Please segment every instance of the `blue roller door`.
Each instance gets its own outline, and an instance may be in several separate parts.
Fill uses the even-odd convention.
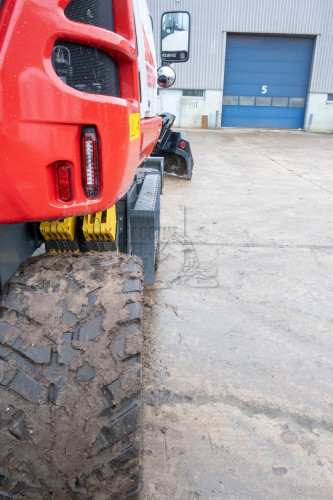
[[[269,36],[235,35],[227,35],[224,91],[222,113],[222,127],[233,127],[303,128],[306,101],[312,60],[313,46],[313,39]]]

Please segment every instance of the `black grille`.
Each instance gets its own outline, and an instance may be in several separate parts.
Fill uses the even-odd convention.
[[[120,91],[118,67],[117,62],[104,52],[94,47],[59,40],[55,43],[52,55],[52,64],[55,71],[61,80],[68,85],[80,91],[95,94],[120,97]]]
[[[52,62],[54,70],[61,80],[68,85],[80,91],[95,94],[120,97],[120,90],[118,66],[117,62],[107,54],[101,50],[87,45],[69,42],[61,40],[57,40],[54,46],[52,57]],[[112,31],[114,31],[114,23],[113,4],[112,0],[72,0],[67,6],[65,10],[65,14],[70,20],[92,25]]]
[[[67,6],[65,10],[65,14],[70,20],[92,25],[112,31],[114,31],[114,23],[113,4],[112,0],[72,0]]]

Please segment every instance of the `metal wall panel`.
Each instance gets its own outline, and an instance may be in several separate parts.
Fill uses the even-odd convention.
[[[161,14],[168,10],[186,10],[190,12],[192,21],[191,42],[191,52],[190,59],[186,64],[174,64],[177,74],[175,88],[222,89],[223,83],[224,60],[226,41],[225,33],[244,33],[312,36],[316,38],[312,75],[310,82],[310,91],[318,93],[333,93],[333,31],[332,27],[333,11],[333,0],[173,0],[146,0],[154,20],[157,54],[160,54],[159,40],[160,36],[160,22]]]
[[[296,37],[283,37],[256,35],[231,34],[227,38],[227,42],[222,120],[222,127],[261,127],[297,129],[303,128],[306,102],[313,50],[313,39]],[[230,102],[236,96],[239,102]]]

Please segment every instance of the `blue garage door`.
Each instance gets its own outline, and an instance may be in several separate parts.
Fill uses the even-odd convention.
[[[229,127],[303,128],[306,100],[308,89],[313,49],[313,39],[285,37],[239,35],[227,35],[224,91],[222,113],[222,126]]]

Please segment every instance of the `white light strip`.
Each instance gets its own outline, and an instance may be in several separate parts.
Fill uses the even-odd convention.
[[[93,187],[95,183],[94,155],[94,152],[93,141],[89,140],[85,140],[85,144],[86,176],[86,182],[88,188],[90,186]]]

